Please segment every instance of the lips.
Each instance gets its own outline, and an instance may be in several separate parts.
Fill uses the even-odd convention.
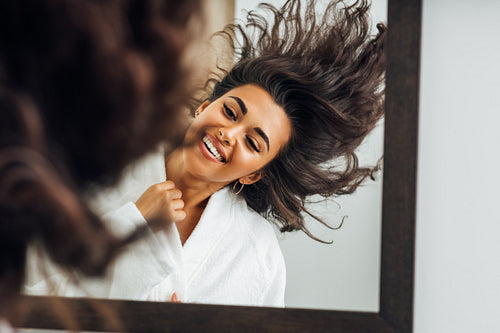
[[[227,161],[227,158],[223,148],[218,139],[214,138],[216,137],[209,133],[206,133],[204,137],[203,136],[202,141],[205,147],[211,155],[213,157],[218,161],[224,163]]]

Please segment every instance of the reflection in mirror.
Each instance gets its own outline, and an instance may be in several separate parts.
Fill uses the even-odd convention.
[[[251,75],[263,69],[249,67],[247,81],[219,85],[210,99],[198,107],[183,146],[165,156],[160,149],[127,170],[120,185],[88,198],[95,211],[102,214],[114,230],[125,235],[139,225],[149,223],[147,239],[140,241],[116,261],[105,281],[89,281],[80,287],[73,286],[67,276],[49,270],[50,279],[41,279],[34,274],[28,282],[27,291],[35,294],[49,291],[63,296],[88,296],[140,300],[321,308],[368,311],[378,311],[378,301],[380,241],[381,172],[375,174],[376,180],[366,182],[351,195],[338,197],[305,206],[331,226],[335,227],[345,220],[340,230],[331,231],[309,217],[304,217],[306,229],[292,207],[273,210],[279,226],[286,230],[302,229],[331,244],[322,244],[300,232],[279,235],[280,242],[276,241],[269,223],[256,214],[254,210],[265,212],[271,204],[288,206],[293,197],[303,195],[296,185],[311,174],[300,164],[314,160],[319,141],[308,144],[296,133],[305,133],[310,137],[316,135],[331,149],[354,149],[379,118],[380,114],[366,119],[356,113],[356,104],[375,98],[368,110],[376,114],[381,89],[376,85],[367,88],[362,76],[342,87],[351,95],[322,96],[320,100],[293,92],[291,104],[297,107],[307,101],[307,110],[313,110],[316,114],[294,115],[302,124],[310,122],[301,132],[293,121],[286,102],[272,95],[273,90]],[[382,126],[380,122],[356,151],[361,166],[374,166],[382,155]],[[359,123],[367,121],[357,133],[355,128],[349,138],[341,138],[332,130],[344,117]],[[289,159],[293,163],[277,165],[272,163],[288,149],[288,144],[300,147],[306,159]],[[384,63],[376,60],[367,69],[367,82],[379,80]],[[320,113],[323,99],[346,112],[337,118]],[[374,2],[373,22],[385,21],[386,2]],[[235,1],[235,15],[242,18],[242,8],[256,8],[256,3]],[[314,54],[309,48],[312,69],[321,61],[320,52]],[[323,49],[323,56],[333,62],[339,55],[328,49]],[[317,2],[316,13],[326,13],[326,2]],[[282,63],[282,56],[279,63],[261,63],[273,70]],[[381,52],[375,43],[372,57],[377,59]],[[288,183],[275,190],[281,176]],[[317,77],[309,78],[309,85],[321,83]],[[312,185],[322,185],[321,178],[313,178]],[[345,66],[352,63],[352,58],[337,63]],[[326,159],[319,157],[316,163],[325,166]],[[357,90],[360,86],[368,90],[367,96]],[[164,220],[179,221],[173,224],[157,223]],[[318,86],[312,95],[321,93]],[[349,76],[344,73],[340,81]],[[342,189],[353,181],[343,184]],[[340,48],[348,54],[347,48]]]
[[[382,174],[378,172],[374,181],[368,180],[350,196],[333,197],[328,200],[309,205],[312,211],[332,226],[338,226],[345,215],[346,219],[339,230],[329,230],[310,218],[306,218],[311,232],[323,240],[334,242],[330,245],[312,241],[305,233],[281,234],[280,244],[286,262],[287,276],[285,303],[287,307],[328,309],[377,312],[379,307],[380,250],[381,242]],[[383,154],[383,120],[381,120],[375,129],[371,132],[357,151],[360,165],[375,165]],[[372,0],[370,14],[372,25],[372,33],[376,33],[375,23],[387,21],[387,0]],[[258,7],[259,0],[235,0],[235,14],[237,19],[244,20],[245,10]],[[317,12],[323,12],[329,1],[318,1],[316,5]],[[286,2],[282,0],[275,0],[270,3],[278,6]]]

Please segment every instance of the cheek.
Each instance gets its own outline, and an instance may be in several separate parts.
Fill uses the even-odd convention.
[[[200,132],[200,128],[196,124],[192,124],[187,130],[185,135],[184,138],[184,143],[187,144],[193,144],[194,141],[197,141],[199,130]]]
[[[239,158],[237,163],[237,167],[242,171],[244,170],[245,175],[248,174],[261,170],[271,159],[267,156],[254,156],[256,155],[249,153],[245,153],[247,154],[242,154],[241,158]]]

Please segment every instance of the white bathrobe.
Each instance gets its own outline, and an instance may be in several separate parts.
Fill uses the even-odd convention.
[[[119,299],[162,301],[170,301],[174,291],[182,302],[262,306],[284,306],[284,294],[286,277],[284,260],[274,231],[269,222],[247,206],[246,201],[226,187],[212,195],[196,227],[183,247],[175,224],[170,225],[167,231],[154,234],[150,232],[146,238],[133,245],[115,261],[105,281],[92,281],[82,284],[87,294],[56,276],[52,277],[57,283],[56,294],[68,296],[89,296]],[[133,202],[150,186],[166,179],[163,154],[158,152],[149,156],[129,170],[118,188],[103,194],[91,203],[95,210],[101,212],[114,209],[103,217],[115,232],[123,235],[146,222]],[[27,293],[38,294],[45,292],[47,287],[46,282],[41,282],[27,287]]]

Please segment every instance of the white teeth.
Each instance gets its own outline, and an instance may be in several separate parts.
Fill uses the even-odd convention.
[[[209,139],[205,136],[203,138],[203,142],[205,143],[209,150],[219,161],[223,162],[222,156],[219,154],[217,150]]]

